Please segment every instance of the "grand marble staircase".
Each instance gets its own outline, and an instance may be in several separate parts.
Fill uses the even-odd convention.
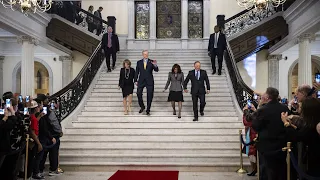
[[[117,169],[139,169],[144,168],[189,170],[196,167],[211,171],[218,170],[234,171],[239,165],[239,147],[238,128],[243,128],[231,94],[231,88],[224,69],[221,76],[211,74],[211,63],[205,50],[158,50],[149,52],[149,58],[158,60],[159,72],[154,74],[155,82],[155,91],[150,116],[138,113],[139,109],[135,93],[133,99],[133,111],[128,115],[123,115],[122,98],[121,90],[118,89],[119,70],[124,59],[130,59],[134,68],[137,60],[141,59],[141,51],[122,51],[118,56],[118,63],[115,71],[107,74],[104,68],[100,73],[97,81],[87,101],[83,110],[66,130],[61,143],[60,162],[61,166],[83,167],[87,169],[100,167],[105,171],[107,167]],[[211,93],[206,98],[205,116],[199,118],[199,122],[193,122],[192,103],[190,94],[184,94],[185,103],[183,103],[182,118],[180,119],[172,115],[172,109],[170,104],[167,100],[168,92],[163,92],[168,73],[174,63],[179,63],[185,74],[193,68],[193,63],[197,60],[201,62],[202,69],[207,70],[211,86]],[[146,93],[144,93],[144,100],[146,103]]]

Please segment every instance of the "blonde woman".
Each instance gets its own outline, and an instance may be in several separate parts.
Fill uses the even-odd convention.
[[[120,89],[121,88],[122,90],[123,98],[124,114],[126,115],[131,111],[132,97],[134,86],[135,69],[131,68],[131,61],[127,59],[123,61],[123,68],[121,68],[120,73],[118,88]]]

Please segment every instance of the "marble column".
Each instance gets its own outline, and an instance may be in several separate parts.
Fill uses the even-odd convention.
[[[3,74],[3,64],[5,56],[4,58],[4,56],[0,56],[0,93],[1,97],[3,94],[3,80],[4,82],[3,77],[4,77]]]
[[[305,84],[312,85],[312,73],[311,75],[312,70],[311,51],[311,41],[316,39],[314,34],[304,34],[300,36],[298,40],[299,44],[299,52],[298,71],[298,84],[300,85]]]
[[[182,0],[181,3],[181,37],[182,47],[180,48],[184,49],[188,49],[188,0]]]
[[[127,1],[128,7],[128,40],[131,40],[135,39],[135,11],[135,7],[134,0],[129,0]]]
[[[211,24],[210,23],[210,10],[211,4],[210,0],[203,0],[203,39],[209,39],[210,35],[210,28]]]
[[[282,58],[282,55],[269,55],[268,58],[268,85],[269,87],[273,87],[279,89],[279,62]]]
[[[150,25],[149,28],[150,26],[150,31],[149,44],[150,42],[149,47],[151,49],[156,49],[156,0],[150,0],[149,3],[150,3],[149,5],[150,11],[149,9],[150,15],[150,22],[149,20]]]
[[[72,80],[72,74],[73,70],[72,61],[73,60],[72,56],[61,56],[60,55],[59,60],[62,61],[62,87],[64,87],[69,84]]]
[[[34,80],[35,76],[34,71],[34,49],[36,44],[37,46],[39,42],[35,38],[28,36],[18,36],[17,41],[19,42],[18,43],[22,44],[21,63],[21,94],[24,96],[28,95],[33,96],[35,95],[34,86]]]

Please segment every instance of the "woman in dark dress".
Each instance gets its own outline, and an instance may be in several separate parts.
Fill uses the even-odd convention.
[[[134,81],[135,71],[132,67],[131,69],[131,61],[127,59],[123,61],[123,68],[121,68],[120,73],[119,82],[118,87],[122,89],[123,99],[124,110],[124,114],[127,115],[129,110],[130,113],[131,111],[132,97],[134,86]]]
[[[184,75],[182,71],[181,72],[181,68],[178,64],[174,64],[172,68],[172,70],[168,75],[168,79],[165,87],[164,90],[165,91],[168,87],[170,85],[170,90],[168,98],[168,101],[171,102],[173,110],[173,115],[176,115],[175,102],[178,102],[179,110],[178,114],[178,118],[181,118],[181,113],[183,98],[183,89]]]

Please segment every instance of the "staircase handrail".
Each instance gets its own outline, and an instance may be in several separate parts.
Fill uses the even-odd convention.
[[[294,0],[287,0],[285,3],[278,7],[270,7],[266,9],[255,9],[257,8],[246,9],[231,17],[225,20],[225,24],[224,31],[227,37],[233,36],[233,35],[243,31],[244,30],[260,22],[264,19],[269,17],[277,13],[277,12],[284,11],[289,7],[296,1]]]
[[[103,35],[107,29],[107,28],[105,27],[109,25],[107,21],[101,18],[96,16],[88,11],[87,11],[76,5],[72,4],[70,4],[71,7],[75,9],[75,21],[71,23],[74,23],[87,30],[88,30],[88,25],[87,18],[88,16],[92,18],[92,22],[90,23],[97,24],[102,24],[102,33],[99,34],[102,35]],[[67,8],[63,3],[63,1],[54,1],[54,3],[48,13],[55,14],[59,16],[68,20],[66,16],[68,15],[66,14],[62,14],[65,13],[60,11],[57,9],[64,10],[62,9]]]
[[[49,101],[54,101],[58,104],[58,108],[55,112],[60,121],[62,120],[72,113],[74,109],[78,106],[93,80],[101,65],[104,59],[104,56],[102,52],[102,47],[100,42],[81,70],[75,78],[69,84],[59,91],[49,97]]]
[[[248,86],[247,85],[243,80],[236,64],[236,62],[232,51],[228,41],[227,42],[227,49],[224,55],[226,64],[228,69],[229,76],[234,90],[237,101],[241,109],[247,104],[247,100],[251,99],[252,101],[253,97],[254,91]]]

